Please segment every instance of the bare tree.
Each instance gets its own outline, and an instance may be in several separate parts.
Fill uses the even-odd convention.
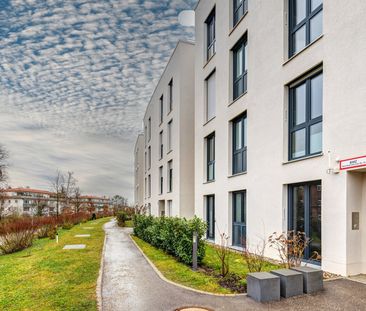
[[[56,215],[58,218],[60,211],[60,204],[63,200],[65,196],[65,177],[60,170],[57,170],[56,175],[56,176],[51,179],[51,188],[53,193],[54,191],[56,202]]]
[[[7,166],[8,168],[7,162],[8,156],[9,156],[7,151],[1,144],[0,146],[0,189],[5,188],[8,175],[7,177]]]
[[[81,192],[79,187],[75,187],[74,191],[73,192],[73,197],[72,199],[74,207],[74,211],[77,213],[80,212],[82,205]]]
[[[7,166],[8,153],[4,146],[0,145],[0,220],[5,212],[6,198],[7,200],[7,194],[3,191],[6,186],[7,178],[8,180],[7,170],[8,164]]]
[[[69,171],[68,171],[65,178],[65,184],[64,188],[65,202],[66,207],[69,207],[73,195],[75,190],[77,181],[74,177],[74,173]]]

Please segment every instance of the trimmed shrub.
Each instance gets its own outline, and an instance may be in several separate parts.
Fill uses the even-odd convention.
[[[206,230],[206,225],[203,221],[196,217],[192,220],[188,220],[184,218],[166,218],[164,217],[160,218],[151,216],[139,215],[134,215],[134,234],[141,239],[157,248],[161,249],[175,257],[180,261],[188,265],[192,265],[193,233],[197,231],[198,241],[198,262],[201,263],[205,254],[205,247],[203,238]]]
[[[5,222],[0,225],[0,252],[4,254],[8,254],[20,251],[31,246],[33,242],[35,235],[37,227],[33,220],[29,218],[21,218],[17,220],[10,222]]]
[[[123,211],[120,212],[118,212],[116,216],[118,224],[118,226],[123,227],[125,227],[125,223],[128,219],[129,221],[127,213]]]

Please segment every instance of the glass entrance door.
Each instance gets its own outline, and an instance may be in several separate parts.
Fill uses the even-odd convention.
[[[232,243],[234,246],[245,247],[246,239],[246,191],[240,191],[238,192],[234,192],[232,196],[233,202],[233,238]]]
[[[305,250],[304,259],[309,259],[317,254],[321,257],[321,182],[319,181],[307,183],[292,185],[289,186],[289,230],[292,230],[296,232],[304,232],[311,241],[309,247]]]

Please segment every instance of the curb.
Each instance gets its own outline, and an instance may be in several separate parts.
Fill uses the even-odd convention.
[[[102,227],[104,231],[105,232],[104,241],[101,258],[99,273],[97,281],[96,291],[97,299],[97,305],[98,311],[102,311],[103,310],[102,297],[103,278],[104,266],[104,257],[106,245],[107,236],[106,232],[104,228],[105,224]]]
[[[191,291],[197,293],[211,296],[226,297],[234,297],[247,296],[247,294],[246,293],[242,294],[219,294],[207,292],[191,288],[191,287],[186,286],[179,284],[167,279],[156,267],[152,261],[146,256],[142,250],[132,238],[130,233],[128,235],[130,239],[136,247],[152,268],[159,277],[159,278],[168,283],[177,287]]]

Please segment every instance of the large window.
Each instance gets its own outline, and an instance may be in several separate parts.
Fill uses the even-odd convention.
[[[323,77],[322,73],[318,73],[318,74],[300,82],[294,86],[290,88],[289,131],[289,156],[290,160],[321,153],[322,151],[322,140],[323,88]]]
[[[173,120],[170,120],[168,124],[168,152],[172,150],[172,132]]]
[[[206,138],[206,143],[207,163],[207,181],[213,181],[215,178],[215,134],[213,133]]]
[[[289,6],[290,12],[289,16],[290,34],[289,32],[290,40],[290,52],[289,50],[290,57],[298,52],[317,38],[322,34],[323,30],[323,5],[322,0],[289,0]]]
[[[214,71],[206,80],[207,99],[206,106],[206,121],[208,121],[215,117],[216,111],[216,74]]]
[[[162,130],[159,134],[159,159],[162,159],[163,157],[164,148],[163,141],[163,132]]]
[[[232,162],[232,174],[236,174],[247,171],[247,118],[245,113],[232,121],[232,129],[233,133],[232,137],[233,139]]]
[[[164,122],[163,121],[164,115],[164,97],[163,94],[160,98],[160,123]]]
[[[208,60],[215,54],[216,50],[216,35],[215,16],[215,8],[210,14],[206,21],[207,37],[207,60]]]
[[[233,233],[232,244],[235,246],[245,247],[246,243],[246,191],[239,191],[232,194],[233,208],[233,216],[232,214],[233,222]]]
[[[248,0],[233,0],[233,26],[235,26],[240,20],[248,10]]]
[[[168,177],[167,175],[168,179],[168,192],[172,192],[173,190],[173,162],[172,160],[168,162]]]
[[[163,166],[162,166],[160,167],[159,168],[159,194],[162,194],[163,192],[163,183],[164,182],[163,178],[164,180],[163,175]]]
[[[292,230],[296,232],[304,232],[311,241],[309,247],[305,250],[304,259],[310,259],[310,258],[319,260],[321,253],[321,183],[319,180],[314,182],[291,185],[289,187],[289,230]]]
[[[208,195],[210,196],[206,196],[206,211],[207,231],[207,239],[211,239],[214,240],[215,238],[215,196],[213,195]]]
[[[173,108],[173,79],[171,79],[171,81],[169,83],[169,111],[167,112],[171,112]]]
[[[237,98],[247,91],[247,36],[244,36],[235,46],[232,51],[233,53],[233,100],[237,99]]]

